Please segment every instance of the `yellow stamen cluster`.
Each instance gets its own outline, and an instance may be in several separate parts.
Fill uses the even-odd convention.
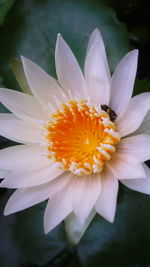
[[[53,159],[56,163],[58,167],[61,167],[77,175],[88,175],[92,173],[98,173],[102,171],[104,167],[106,161],[110,160],[111,156],[115,151],[115,146],[120,140],[120,135],[116,132],[116,128],[114,123],[110,119],[109,114],[93,106],[89,105],[87,100],[78,101],[76,100],[70,100],[68,103],[61,106],[61,110],[57,110],[56,112],[52,114],[51,119],[48,123],[46,127],[47,133],[46,137],[48,142],[49,157]]]

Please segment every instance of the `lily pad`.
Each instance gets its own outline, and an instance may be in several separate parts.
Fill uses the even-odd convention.
[[[39,0],[24,0],[16,2],[10,11],[4,25],[0,30],[1,42],[1,49],[0,72],[4,79],[4,85],[10,88],[19,89],[11,71],[10,64],[11,58],[15,57],[19,58],[21,54],[33,60],[43,67],[48,72],[55,76],[54,59],[54,52],[57,33],[60,32],[71,47],[77,58],[81,66],[83,67],[86,49],[89,36],[92,30],[97,27],[101,30],[103,36],[107,51],[111,69],[113,71],[118,61],[130,50],[128,33],[125,26],[119,22],[113,9],[104,5],[103,1],[65,0],[47,0],[43,1]]]

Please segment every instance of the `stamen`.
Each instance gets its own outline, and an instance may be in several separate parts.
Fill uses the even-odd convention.
[[[116,130],[116,126],[110,119],[109,114],[101,109],[100,105],[95,107],[91,104],[90,99],[79,101],[75,99],[69,101],[66,103],[61,105],[60,109],[55,111],[52,115],[45,128],[47,133],[46,135],[48,152],[48,156],[56,162],[55,166],[62,168],[71,172],[77,175],[89,175],[92,173],[98,173],[102,171],[105,165],[105,162],[109,160],[115,151],[115,146],[120,140],[120,136]]]

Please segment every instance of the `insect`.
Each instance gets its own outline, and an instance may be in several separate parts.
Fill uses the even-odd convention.
[[[108,113],[110,117],[110,119],[113,123],[117,117],[116,113],[108,106],[106,105],[101,105],[101,109]]]

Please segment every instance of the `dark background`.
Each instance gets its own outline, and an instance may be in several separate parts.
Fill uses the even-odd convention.
[[[138,71],[135,86],[134,95],[150,90],[150,14],[149,1],[135,0],[107,0],[105,1],[83,0],[0,0],[0,86],[20,90],[20,89],[13,75],[10,62],[13,57],[19,57],[23,55],[33,60],[40,65],[48,72],[55,76],[54,59],[54,50],[57,33],[61,32],[66,41],[68,42],[76,56],[82,68],[83,67],[87,41],[92,30],[97,26],[101,31],[106,47],[111,70],[113,72],[118,61],[129,51],[135,48],[140,49]],[[114,224],[111,224],[99,216],[95,217],[89,228],[78,246],[74,248],[70,247],[66,239],[64,231],[63,223],[57,227],[49,235],[44,235],[43,228],[43,214],[46,203],[42,203],[19,213],[6,217],[3,214],[4,207],[8,198],[13,191],[11,190],[0,189],[0,267],[33,267],[40,266],[47,267],[51,266],[60,267],[64,266],[72,267],[76,266],[99,267],[118,267],[122,266],[129,267],[150,267],[150,196],[138,193],[130,190],[121,185],[120,186],[116,216]],[[0,148],[4,148],[14,144],[14,143],[0,136]],[[8,112],[1,104],[0,112]]]

